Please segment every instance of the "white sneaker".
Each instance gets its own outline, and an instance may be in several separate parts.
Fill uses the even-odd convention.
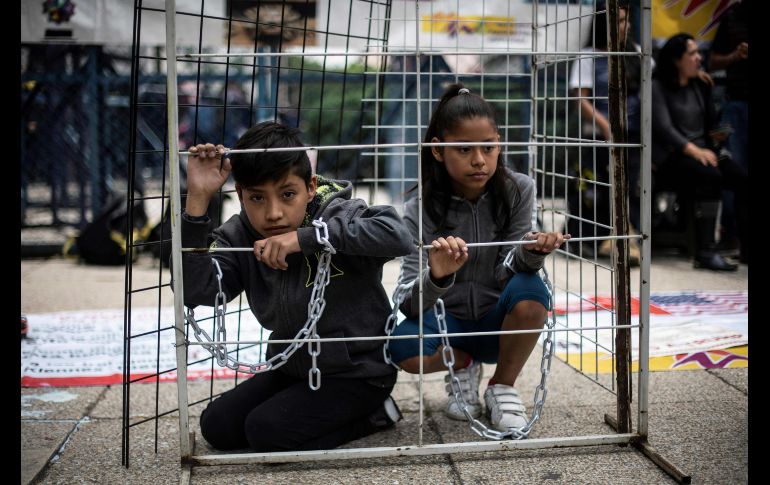
[[[514,387],[503,384],[495,384],[487,387],[484,396],[487,411],[487,415],[493,428],[499,431],[504,432],[512,428],[520,429],[526,425],[528,421],[526,413],[526,409],[519,396],[518,392]]]
[[[479,397],[479,386],[482,375],[482,367],[480,362],[474,361],[468,367],[454,371],[455,376],[459,379],[462,395],[467,405],[467,409],[473,418],[478,418],[482,412],[482,406]],[[449,372],[444,378],[446,384],[445,388],[449,395],[447,403],[445,407],[445,413],[449,418],[457,420],[467,420],[460,404],[454,397],[451,386]]]

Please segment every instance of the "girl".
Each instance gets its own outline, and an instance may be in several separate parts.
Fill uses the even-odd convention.
[[[449,87],[440,100],[428,127],[424,142],[489,142],[487,146],[452,146],[423,149],[421,159],[423,186],[423,243],[429,247],[426,270],[419,276],[424,282],[423,308],[419,308],[418,253],[414,251],[403,259],[399,285],[415,284],[399,308],[407,318],[396,327],[394,335],[417,335],[419,312],[424,312],[424,333],[438,333],[436,317],[431,308],[439,297],[444,300],[448,332],[516,330],[543,328],[549,302],[547,289],[536,273],[542,267],[545,256],[560,246],[569,236],[557,232],[539,233],[530,231],[535,187],[532,178],[508,170],[504,165],[494,111],[484,99],[457,83]],[[523,427],[527,421],[525,409],[514,386],[517,377],[538,339],[538,333],[450,338],[455,357],[455,374],[459,379],[463,396],[474,419],[483,413],[478,394],[482,362],[498,364],[484,395],[487,412],[493,427],[500,431]],[[409,373],[419,373],[419,339],[391,340],[390,348],[392,361]],[[423,340],[423,372],[445,371],[439,338]],[[510,247],[501,246],[467,249],[466,242],[523,240],[532,240],[531,244],[513,247],[512,272],[502,264]],[[414,240],[418,240],[418,203],[414,197],[406,204],[404,219]],[[449,399],[444,410],[451,419],[466,420],[460,405],[453,397],[448,383]]]

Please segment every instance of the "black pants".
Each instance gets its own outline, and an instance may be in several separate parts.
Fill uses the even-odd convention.
[[[253,376],[211,402],[203,412],[200,419],[201,433],[208,443],[220,450],[229,450],[249,448],[259,452],[332,449],[340,445],[372,433],[376,430],[367,418],[379,408],[390,393],[393,386],[378,387],[360,379],[343,379],[322,376],[321,388],[315,391],[309,388],[307,379],[296,379],[275,370]]]
[[[722,197],[722,190],[729,190],[735,193],[734,217],[742,252],[747,257],[749,243],[748,230],[749,226],[748,215],[748,176],[746,168],[726,156],[719,159],[717,167],[705,166],[697,160],[680,154],[676,154],[670,157],[662,166],[658,167],[655,174],[656,190],[673,190],[686,202],[692,203],[709,202],[718,202]],[[713,228],[709,230],[713,233]]]
[[[700,162],[693,158],[678,154],[672,156],[663,164],[657,168],[655,175],[656,187],[660,190],[672,190],[692,201],[717,200],[721,199],[723,188],[736,192],[736,197],[741,196],[741,201],[736,200],[736,205],[742,204],[743,209],[746,203],[743,199],[747,195],[748,181],[748,175],[746,169],[729,158],[724,157],[719,159],[718,167],[705,166]]]

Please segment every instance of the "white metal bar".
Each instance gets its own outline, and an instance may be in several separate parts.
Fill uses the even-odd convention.
[[[182,252],[208,253],[221,252],[253,252],[255,248],[245,247],[224,247],[220,248],[181,248]],[[626,235],[604,236],[575,238],[565,239],[564,242],[577,242],[607,240],[632,239],[641,239],[643,236],[639,234],[635,235]],[[502,241],[471,243],[465,245],[470,248],[477,247],[510,246],[531,244],[533,240],[520,240],[516,241]]]
[[[423,148],[420,129],[421,121],[421,103],[419,99],[421,95],[420,70],[420,29],[419,0],[415,0],[415,20],[416,48],[415,67],[417,72],[416,83],[416,95],[418,99],[416,109],[417,141],[418,189],[418,238],[421,244],[418,249],[419,261],[419,269],[417,277],[419,284],[419,308],[423,308],[424,288],[422,275],[423,271],[423,259],[424,255],[422,250],[423,240],[423,225],[422,172],[420,168],[422,148]],[[418,446],[423,446],[424,408],[423,389],[424,371],[423,355],[424,327],[424,312],[420,310],[418,319],[419,331],[419,382],[418,386],[419,398]],[[402,157],[402,178],[405,174]]]
[[[497,77],[520,78],[527,78],[530,76],[526,74],[512,73],[509,74],[505,73],[486,73],[485,76]],[[477,76],[479,73],[467,72],[463,72],[459,71],[453,74],[457,76]],[[383,72],[379,74],[388,75],[400,75],[404,73],[400,72]],[[364,74],[376,74],[376,71],[364,71],[363,75]],[[406,74],[413,75],[417,73],[407,71]],[[501,52],[500,55],[509,54]],[[447,75],[449,73],[440,73],[443,75]]]
[[[596,141],[572,142],[531,142],[446,142],[424,143],[369,144],[349,145],[306,146],[302,147],[288,147],[241,149],[234,149],[226,151],[225,156],[232,154],[272,152],[281,152],[337,150],[373,148],[372,149],[387,147],[393,148],[398,147],[432,147],[461,146],[534,146],[552,147],[556,146],[615,147],[641,147],[640,143],[616,143]],[[190,151],[177,152],[180,155],[190,156]]]
[[[341,337],[327,338],[323,337],[315,338],[303,338],[272,340],[267,339],[257,340],[227,341],[217,341],[217,344],[238,345],[251,345],[263,343],[273,343],[277,344],[299,342],[338,342],[361,341],[386,340],[403,340],[421,338],[417,335],[389,336],[381,336],[351,337]],[[639,328],[639,325],[631,324],[627,325],[616,325],[583,327],[576,329],[567,328],[559,329],[502,330],[496,331],[463,332],[447,333],[446,336],[453,337],[526,334],[550,332],[575,332],[585,330],[608,330],[622,328]],[[445,334],[424,334],[423,338],[440,338]],[[208,342],[196,342],[190,341],[187,345],[208,345]]]
[[[341,449],[309,451],[208,455],[192,456],[190,461],[196,465],[208,466],[229,464],[234,465],[276,462],[280,463],[369,458],[404,456],[420,456],[440,454],[540,449],[561,448],[583,446],[596,446],[629,443],[639,436],[628,432],[627,434],[598,435],[589,435],[582,437],[542,438],[521,440],[489,441],[460,443],[432,444],[420,446],[380,447],[374,448]]]
[[[440,100],[432,97],[430,98],[418,98],[413,98],[362,98],[361,101],[385,101],[393,103],[403,101],[416,101],[419,99],[422,101],[438,102]],[[528,99],[519,99],[497,98],[485,98],[487,102],[492,103],[528,103],[531,101]],[[416,73],[408,73],[411,74],[418,74]]]
[[[269,53],[190,53],[179,56],[183,61],[189,58],[230,57],[337,57],[392,56],[411,56],[426,55],[430,56],[447,55],[447,51],[418,51],[419,46],[415,46],[415,50],[409,49],[400,51],[382,52],[367,52],[363,51],[343,52],[291,52]],[[560,56],[573,56],[594,57],[610,55],[623,57],[627,56],[638,57],[638,52],[601,52],[597,53],[566,51],[552,51],[534,52],[524,49],[514,49],[490,47],[486,50],[459,50],[451,54],[456,55],[471,55],[475,56],[508,54],[513,55],[537,55]],[[419,21],[415,24],[419,27]]]
[[[651,0],[642,0],[640,25],[643,57],[642,61],[641,104],[641,180],[642,188],[640,196],[640,231],[644,237],[641,242],[640,295],[639,332],[638,380],[638,433],[645,438],[648,434],[649,354],[649,310],[651,249],[649,235],[651,231],[650,209],[651,201],[651,57],[652,48],[651,33]]]
[[[191,455],[192,451],[189,435],[189,426],[187,384],[187,350],[184,337],[184,301],[181,241],[181,200],[178,123],[175,25],[176,7],[175,0],[165,0],[167,71],[166,95],[167,99],[168,159],[171,190],[171,199],[172,263],[173,278],[176,283],[174,294],[176,355],[177,363],[177,386],[179,418],[180,453],[183,460]]]

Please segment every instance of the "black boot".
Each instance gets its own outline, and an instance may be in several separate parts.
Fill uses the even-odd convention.
[[[735,271],[738,265],[727,262],[718,252],[714,236],[716,226],[719,203],[718,201],[699,201],[694,204],[695,225],[697,244],[697,249],[693,267],[721,271]]]

